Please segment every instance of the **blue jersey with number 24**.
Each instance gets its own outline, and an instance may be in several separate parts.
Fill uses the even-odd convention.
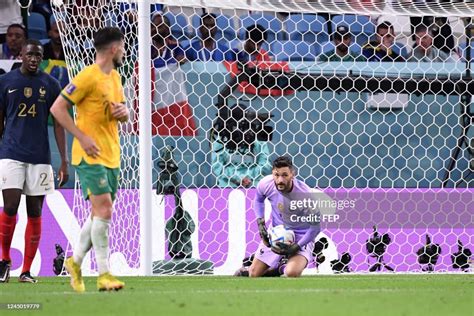
[[[0,145],[0,159],[10,159],[33,164],[51,164],[51,159],[48,132],[48,117],[51,106],[60,92],[60,86],[57,80],[51,76],[41,71],[33,75],[23,74],[18,68],[0,77],[0,111],[4,112],[5,122],[3,136]]]

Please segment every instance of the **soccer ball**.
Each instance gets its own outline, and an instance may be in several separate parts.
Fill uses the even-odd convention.
[[[270,243],[273,247],[277,242],[282,242],[288,244],[292,244],[295,240],[295,235],[293,231],[285,228],[282,224],[277,226],[273,227],[269,230],[269,237]]]

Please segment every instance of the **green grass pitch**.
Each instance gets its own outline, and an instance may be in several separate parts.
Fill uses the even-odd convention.
[[[381,275],[359,275],[309,276],[296,279],[278,278],[264,278],[256,279],[229,277],[123,277],[127,288],[119,292],[98,292],[95,288],[96,278],[86,278],[86,293],[76,294],[69,287],[68,278],[61,277],[49,278],[40,278],[39,284],[20,284],[13,276],[9,284],[0,284],[0,302],[2,306],[1,315],[24,313],[17,310],[6,310],[4,303],[42,303],[41,310],[26,312],[32,315],[163,315],[306,315],[359,315],[364,316],[375,315],[379,316],[394,315],[461,315],[466,316],[474,314],[474,274],[432,274],[394,275],[385,274]]]

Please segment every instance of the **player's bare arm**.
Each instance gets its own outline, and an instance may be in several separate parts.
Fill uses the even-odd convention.
[[[68,181],[69,177],[68,166],[69,163],[67,155],[67,150],[66,133],[63,127],[54,119],[54,127],[55,139],[57,144],[61,159],[61,164],[58,171],[57,175],[58,179],[58,186],[60,187],[64,185]]]
[[[61,94],[56,100],[51,108],[51,113],[57,122],[62,126],[75,137],[79,141],[81,146],[87,154],[93,158],[95,158],[100,155],[100,149],[92,138],[82,132],[75,124],[73,120],[68,111],[70,105],[68,100],[66,100]]]

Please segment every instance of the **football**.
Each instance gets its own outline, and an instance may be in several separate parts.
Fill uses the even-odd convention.
[[[292,244],[295,240],[295,235],[293,231],[286,228],[282,225],[279,225],[274,227],[270,228],[269,232],[269,236],[270,244],[273,245],[278,242],[282,242],[288,244]]]

